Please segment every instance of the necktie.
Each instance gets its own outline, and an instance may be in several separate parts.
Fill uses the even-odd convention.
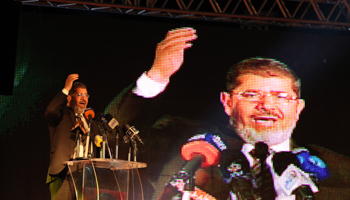
[[[272,175],[270,171],[270,169],[268,165],[266,165],[266,158],[269,156],[268,147],[265,143],[261,142],[257,142],[255,146],[255,149],[250,152],[253,157],[254,157],[256,162],[252,168],[254,192],[257,198],[255,199],[268,200],[274,200],[276,196]]]
[[[78,149],[77,147],[77,151],[78,151],[79,148],[79,152],[77,152],[77,156],[78,157],[84,157],[85,153],[86,139],[86,135],[84,130],[82,134],[80,134],[79,138],[80,144]],[[80,124],[81,128],[81,129],[85,129],[84,122],[83,124],[82,117],[84,117],[80,114],[77,114],[76,116],[77,120],[81,125]]]

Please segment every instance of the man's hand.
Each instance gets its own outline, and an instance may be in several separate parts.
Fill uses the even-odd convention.
[[[79,77],[79,75],[77,74],[70,74],[67,78],[65,83],[65,87],[64,88],[69,92],[71,89],[74,81],[78,79]]]
[[[196,31],[192,28],[181,28],[177,29],[174,29],[168,32],[164,40],[157,44],[155,59],[152,68],[147,72],[147,76],[156,81],[163,83],[167,82],[172,75],[179,70],[183,62],[184,56],[184,50],[193,46],[189,42],[197,39]]]

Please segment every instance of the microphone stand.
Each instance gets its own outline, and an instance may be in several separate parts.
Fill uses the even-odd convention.
[[[105,132],[104,136],[105,140],[105,145],[106,143],[109,155],[109,158],[112,159],[113,158],[112,155],[110,147],[108,141],[108,139]]]
[[[131,161],[132,150],[133,148],[134,161],[136,162],[137,159],[136,159],[138,151],[137,147],[137,143],[134,138],[130,138],[130,144],[128,156],[128,161]],[[127,144],[127,141],[126,142]]]
[[[81,137],[79,129],[77,129],[76,132],[75,145],[76,143],[76,157],[79,157],[80,147],[80,137]]]
[[[106,132],[105,130],[103,134],[102,147],[102,158],[105,159],[105,152],[106,140],[106,136],[105,132]]]
[[[79,160],[83,159],[86,159],[81,151],[84,147],[81,146],[82,134],[86,134],[84,132],[85,129],[82,128],[80,122],[76,122],[78,123],[73,127],[72,132],[75,128],[76,135],[75,140],[75,158],[73,158]]]
[[[137,161],[136,157],[138,152],[137,145],[137,143],[134,139],[133,141],[132,139],[131,144],[133,148],[134,161],[136,162]]]
[[[102,151],[102,156],[100,152],[100,154],[101,158],[105,159],[106,158],[105,154],[106,148],[106,144],[107,146],[108,152],[111,160],[112,158],[112,156],[110,148],[108,144],[108,138],[107,140],[106,130],[104,130],[103,135],[102,146],[102,150],[99,151]]]
[[[118,154],[119,140],[119,134],[117,131],[116,135],[115,140],[116,147],[115,145],[115,159],[118,159]]]
[[[91,152],[90,154],[89,152],[90,142],[90,135],[91,125],[91,121],[89,121],[88,126],[89,127],[87,133],[86,141],[85,152],[83,156],[83,159],[86,159],[91,158]],[[89,154],[89,158],[88,156],[88,152]]]
[[[136,163],[137,159],[136,158],[138,153],[137,144],[136,139],[137,139],[142,143],[143,143],[140,137],[137,135],[136,130],[134,127],[130,127],[129,125],[126,125],[127,129],[128,129],[123,137],[124,142],[127,143],[130,141],[130,144],[128,156],[128,161],[131,161],[131,149],[133,149],[134,160]],[[139,137],[136,137],[137,136]]]

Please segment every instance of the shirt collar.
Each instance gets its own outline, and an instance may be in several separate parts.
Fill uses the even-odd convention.
[[[287,151],[291,151],[291,146],[290,141],[289,139],[279,144],[271,146],[270,148],[276,152]]]
[[[273,150],[274,152],[289,151],[291,150],[290,140],[287,140],[279,144],[270,146],[269,148]],[[246,144],[243,144],[241,151],[245,153],[248,153],[255,148],[254,145],[248,143],[244,143]]]
[[[77,113],[75,113],[75,116],[83,117],[83,114]]]

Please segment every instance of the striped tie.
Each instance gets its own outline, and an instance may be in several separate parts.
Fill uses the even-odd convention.
[[[80,151],[78,152],[77,153],[77,157],[84,157],[85,152],[86,140],[87,137],[85,133],[87,132],[85,131],[83,131],[83,133],[79,135],[80,139],[80,149],[79,147]],[[82,129],[86,130],[84,124],[82,120],[82,114],[77,114],[76,117],[77,121],[80,123],[81,129]]]

